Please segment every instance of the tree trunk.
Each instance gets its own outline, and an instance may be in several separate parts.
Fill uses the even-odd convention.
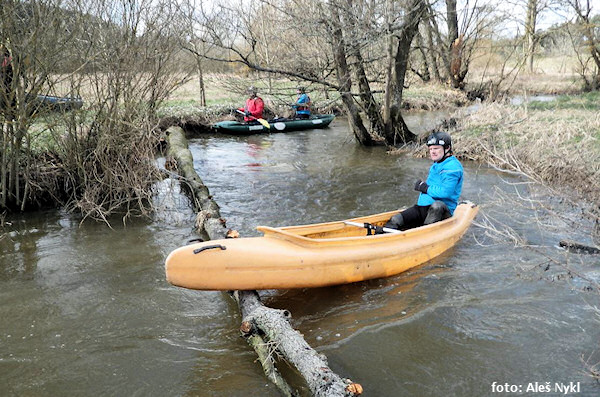
[[[362,394],[362,387],[346,379],[342,379],[329,368],[325,356],[314,351],[298,331],[294,330],[288,322],[292,315],[286,310],[278,310],[263,306],[257,291],[235,291],[232,295],[239,305],[242,315],[241,333],[246,337],[257,337],[261,335],[262,343],[272,344],[288,363],[292,364],[300,373],[305,380],[313,396],[355,396]]]
[[[457,0],[446,0],[447,12],[447,16],[448,34],[449,44],[452,44],[458,37],[458,29],[457,6]]]
[[[196,56],[198,75],[199,84],[200,96],[200,105],[202,106],[206,106],[206,97],[204,79],[203,74],[202,61],[200,57]]]
[[[385,142],[389,145],[396,145],[399,143],[407,143],[416,139],[416,135],[411,132],[406,125],[401,114],[401,108],[404,84],[410,53],[410,49],[412,41],[418,29],[418,25],[425,10],[426,3],[422,0],[413,0],[409,3],[408,10],[405,16],[405,21],[398,36],[398,41],[394,65],[394,81],[393,103],[390,111],[391,117],[385,128]]]
[[[263,305],[257,291],[231,291],[230,294],[237,303],[242,317],[240,331],[247,341],[256,351],[264,371],[269,380],[273,382],[284,396],[295,396],[296,394],[275,367],[275,350],[299,371],[314,396],[325,397],[350,397],[362,394],[361,386],[337,375],[328,366],[325,356],[312,349],[299,332],[293,329],[289,323],[290,311],[268,308]],[[182,186],[191,191],[195,210],[200,212],[198,217],[203,219],[203,223],[197,224],[210,239],[221,239],[230,235],[220,214],[219,208],[193,167],[193,158],[188,146],[184,131],[179,127],[170,127],[167,131],[168,145],[168,154],[175,159],[177,169],[182,178]]]
[[[355,73],[357,78],[359,89],[359,95],[366,112],[367,118],[370,122],[370,132],[378,137],[382,137],[384,133],[384,125],[380,108],[380,106],[373,96],[364,67],[364,61],[358,47],[354,52],[355,61],[356,61]]]
[[[0,164],[0,185],[1,191],[0,208],[5,209],[7,206],[7,195],[8,191],[7,186],[7,171],[8,155],[7,151],[8,147],[8,139],[7,126],[3,120],[0,126],[2,129],[2,150]]]
[[[536,43],[536,38],[535,34],[536,28],[536,23],[538,11],[537,8],[538,0],[528,0],[527,11],[527,16],[525,25],[525,29],[527,50],[527,65],[529,73],[533,73],[533,67],[534,55]]]
[[[445,70],[445,75],[440,75],[441,80],[439,81],[444,81],[446,78],[449,82],[451,80],[450,73],[450,68],[449,51],[445,41],[442,37],[440,33],[440,28],[434,15],[434,12],[430,5],[427,5],[427,10],[429,21],[429,25],[431,34],[435,36],[435,40],[438,45],[434,45],[432,36],[431,48],[434,49],[443,48],[440,50],[434,50],[435,54],[440,58],[443,65],[443,70]]]
[[[422,35],[417,31],[416,36],[418,50],[421,56],[423,67],[420,73],[420,76],[423,81],[426,82],[430,81],[431,78],[429,62],[427,56],[424,46],[423,39]]]
[[[383,116],[384,130],[383,134],[385,137],[385,131],[387,127],[391,122],[391,104],[393,84],[394,58],[393,50],[394,48],[394,37],[392,34],[392,24],[393,0],[386,0],[386,21],[388,32],[386,54],[387,61],[386,68],[384,93]]]
[[[460,88],[462,84],[460,76],[461,62],[461,53],[462,41],[459,37],[458,31],[457,2],[456,0],[446,0],[447,10],[448,40],[449,62],[449,74],[452,87],[456,88]]]
[[[330,30],[331,43],[333,50],[334,58],[339,86],[339,91],[341,95],[342,101],[349,118],[350,127],[359,143],[366,146],[374,146],[376,142],[369,133],[363,123],[351,92],[352,90],[352,80],[350,70],[347,62],[346,45],[341,27],[342,25],[337,6],[334,2],[329,2],[329,8],[331,13]]]
[[[228,230],[225,226],[225,221],[221,218],[219,206],[216,203],[210,196],[208,188],[205,186],[193,167],[193,157],[187,143],[183,130],[179,127],[170,127],[166,132],[169,144],[168,149],[168,155],[175,160],[177,169],[182,178],[182,187],[190,193],[194,209],[198,214],[196,225],[200,231],[205,231],[210,239],[217,239],[226,238]]]
[[[578,242],[570,240],[562,240],[559,242],[559,246],[576,253],[596,254],[600,254],[600,248],[592,246]]]
[[[436,49],[437,47],[434,45],[433,32],[434,27],[432,25],[435,21],[430,5],[426,6],[426,16],[424,25],[425,35],[426,36],[429,58],[429,62],[435,79],[439,82],[443,81],[438,65],[438,57]]]

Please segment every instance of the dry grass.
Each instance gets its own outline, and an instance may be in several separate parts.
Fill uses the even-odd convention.
[[[596,110],[567,108],[548,110],[533,110],[526,106],[518,107],[496,104],[487,104],[474,114],[468,115],[458,115],[459,126],[454,135],[456,155],[461,157],[483,162],[499,168],[524,174],[532,179],[550,186],[574,191],[587,200],[600,204],[600,114]]]
[[[510,91],[517,95],[533,95],[546,94],[557,95],[574,93],[578,93],[582,91],[582,82],[579,76],[572,74],[543,74],[536,73],[532,74],[522,74],[517,77],[512,84]]]

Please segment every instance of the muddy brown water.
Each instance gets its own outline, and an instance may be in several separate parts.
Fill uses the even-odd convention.
[[[179,195],[176,181],[160,183],[157,204],[162,210],[153,221],[132,221],[122,228],[117,220],[112,230],[101,224],[84,223],[60,210],[9,217],[0,244],[0,396],[279,396],[277,391],[265,378],[253,352],[239,335],[240,317],[225,293],[193,291],[172,287],[165,281],[163,263],[169,252],[195,236],[191,228],[193,217],[186,198]],[[266,305],[292,311],[292,323],[315,349],[325,354],[333,371],[363,385],[366,396],[435,396],[558,395],[571,383],[575,395],[599,396],[600,386],[586,374],[582,357],[596,364],[600,332],[597,295],[587,291],[585,280],[559,276],[564,273],[554,266],[544,272],[547,260],[535,253],[488,240],[485,229],[474,225],[454,249],[433,261],[408,272],[393,277],[328,288],[262,292]],[[258,235],[256,225],[280,226],[342,219],[391,209],[414,203],[417,194],[411,190],[414,178],[426,176],[430,161],[386,155],[384,149],[357,146],[343,119],[337,119],[329,129],[248,137],[208,136],[190,141],[197,169],[221,207],[229,226],[246,236]],[[546,246],[544,253],[563,259],[566,253],[555,247],[561,233],[541,229],[533,212],[496,203],[496,188],[511,194],[528,194],[524,185],[512,185],[519,180],[467,161],[463,196],[512,226],[533,244]],[[600,280],[597,256],[571,257],[570,261],[587,277]],[[305,396],[306,392],[296,375],[284,366],[283,370]],[[431,116],[413,117],[413,129],[432,121]]]

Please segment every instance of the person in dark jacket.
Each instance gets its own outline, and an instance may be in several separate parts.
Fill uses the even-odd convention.
[[[434,163],[430,168],[426,182],[419,179],[415,182],[414,189],[420,192],[417,204],[392,217],[385,227],[404,230],[437,222],[450,217],[457,207],[463,184],[463,167],[457,158],[453,156],[451,138],[447,132],[435,132],[428,137],[427,144],[430,156]]]

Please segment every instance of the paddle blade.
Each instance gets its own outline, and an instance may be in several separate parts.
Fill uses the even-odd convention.
[[[257,118],[256,120],[257,120],[264,126],[269,129],[270,129],[271,126],[270,125],[266,120],[261,118]]]

